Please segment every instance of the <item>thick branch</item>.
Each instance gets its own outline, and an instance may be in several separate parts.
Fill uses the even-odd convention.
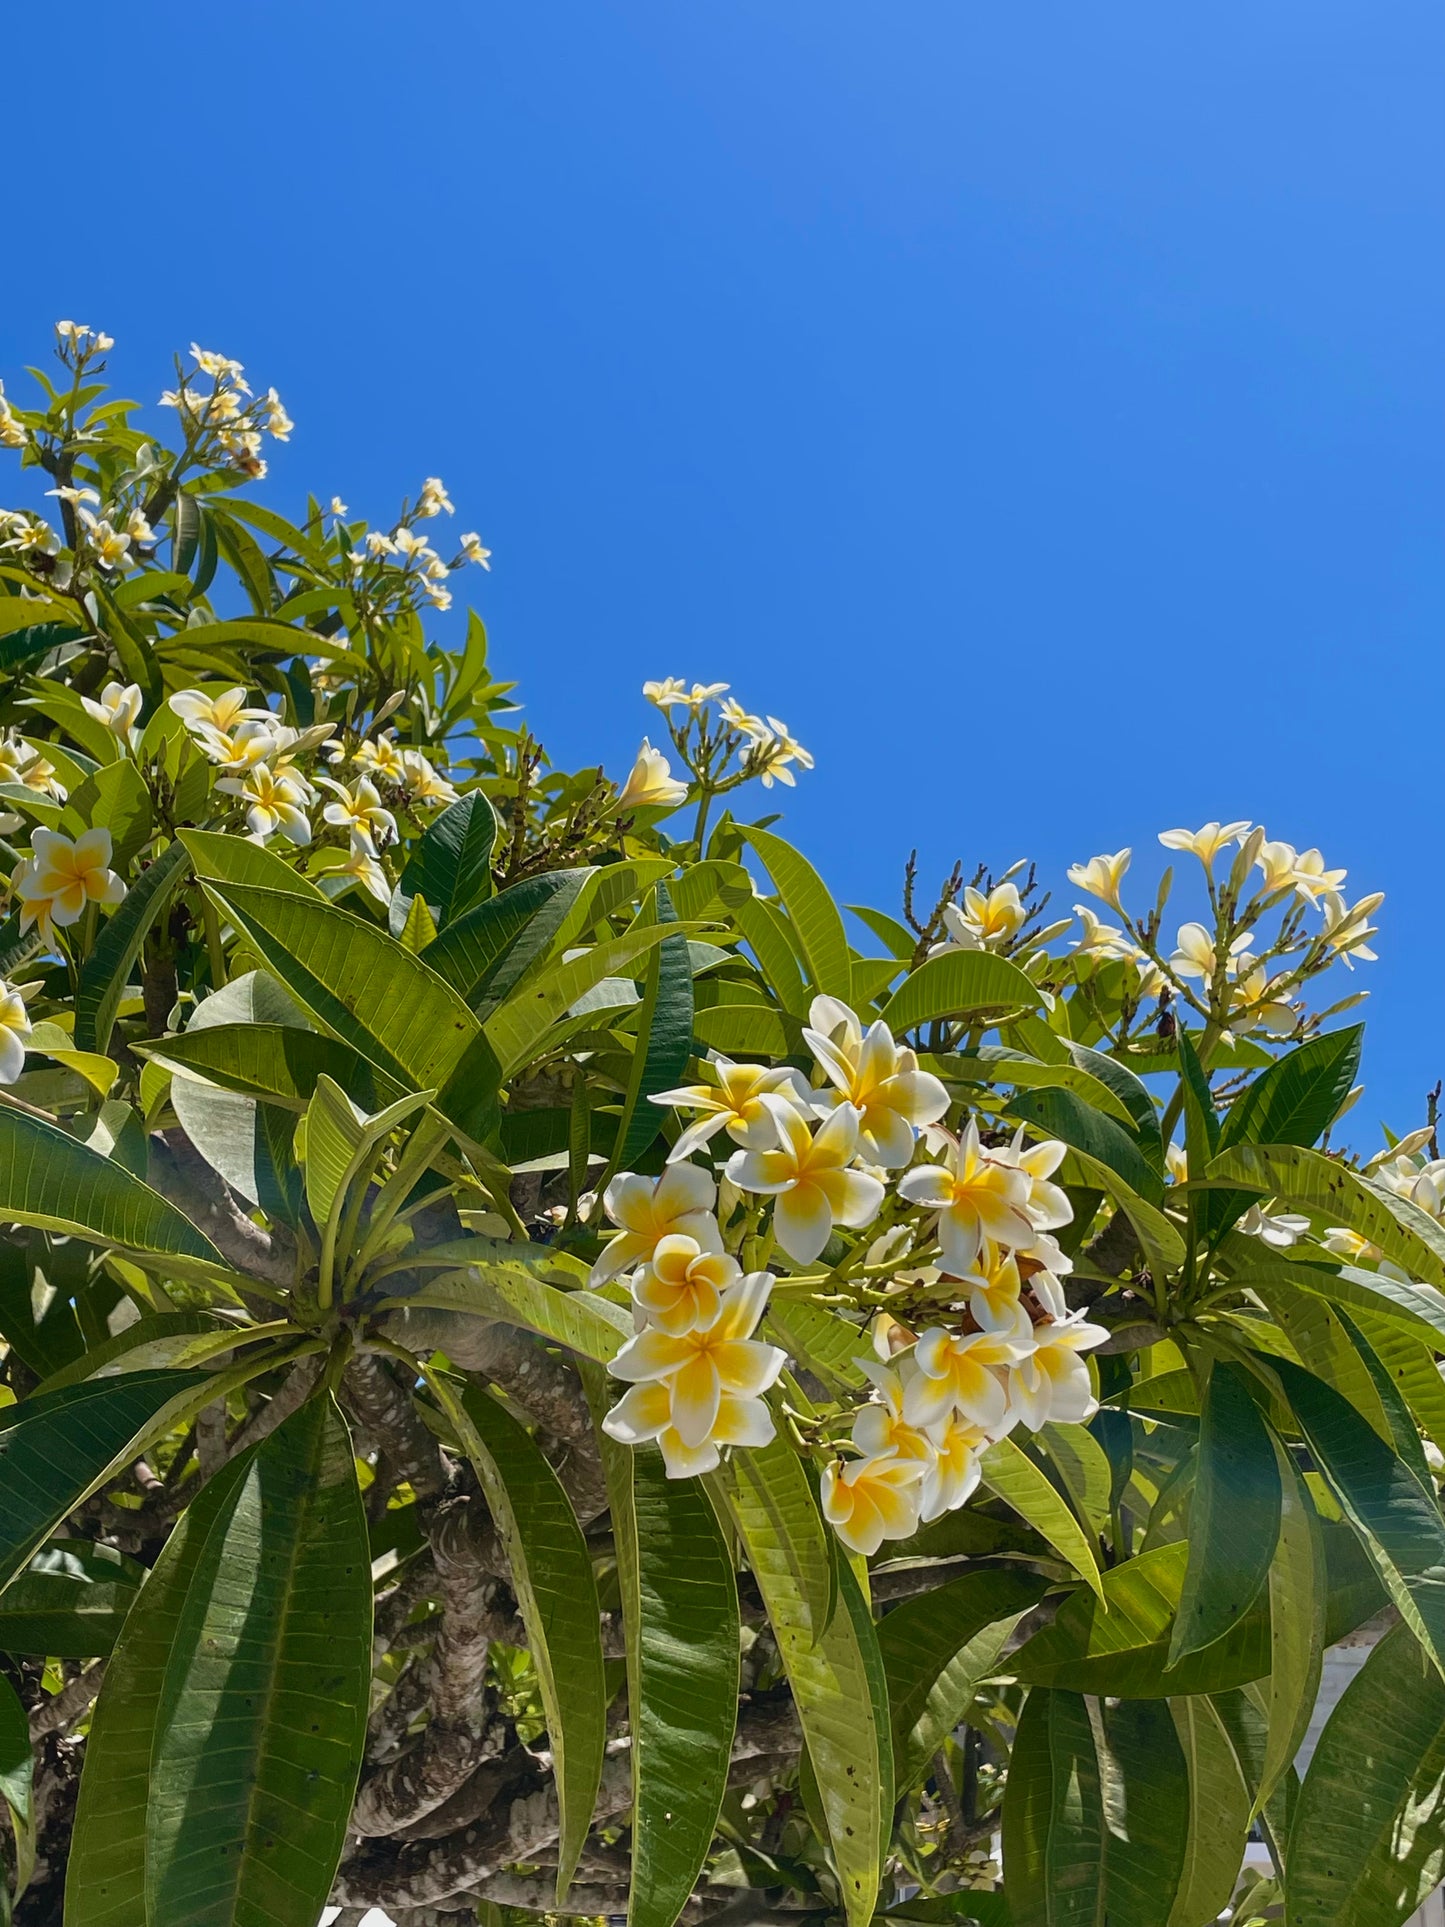
[[[149,1174],[152,1185],[183,1211],[210,1239],[232,1267],[280,1288],[289,1288],[294,1281],[296,1250],[290,1233],[279,1226],[268,1232],[254,1223],[220,1175],[202,1157],[179,1126],[151,1137]]]

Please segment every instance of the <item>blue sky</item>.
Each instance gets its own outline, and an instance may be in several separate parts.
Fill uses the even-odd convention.
[[[109,329],[126,392],[159,392],[172,348],[198,338],[281,390],[299,430],[273,471],[279,496],[335,490],[375,518],[436,472],[496,555],[478,593],[500,670],[520,679],[531,721],[560,761],[626,765],[649,719],[637,690],[648,675],[728,678],[748,706],[781,715],[818,757],[786,820],[843,895],[895,907],[901,863],[1034,857],[1068,906],[1067,862],[1128,843],[1152,881],[1159,829],[1238,815],[1348,867],[1350,893],[1386,889],[1357,1141],[1411,1125],[1445,1060],[1435,785],[1441,738],[1445,367],[1445,18],[1434,5],[1225,0],[1207,9],[826,0],[550,0],[550,4],[151,5],[86,16],[76,105],[56,104],[64,47],[40,14],[12,26],[5,141],[10,179],[25,182],[0,321],[0,369],[11,383],[62,313]]]

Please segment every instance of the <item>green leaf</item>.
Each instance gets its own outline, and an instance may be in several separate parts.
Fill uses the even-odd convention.
[[[662,1112],[650,1100],[653,1093],[675,1088],[681,1081],[691,1056],[694,1008],[692,975],[686,937],[666,937],[651,954],[627,1086],[619,1119],[617,1144],[611,1168],[628,1170],[655,1139],[661,1127]],[[656,885],[658,919],[663,923],[676,921],[665,884]]]
[[[860,1392],[868,1381],[857,1359],[866,1351],[867,1340],[860,1327],[838,1312],[804,1298],[771,1298],[766,1316],[769,1329],[782,1347],[830,1386],[840,1391]]]
[[[1105,1842],[1103,1796],[1094,1734],[1085,1700],[1075,1693],[1035,1689],[1025,1699],[1011,1756],[1002,1812],[1004,1888],[1015,1927],[1102,1927],[1105,1892],[1103,1877]]]
[[[789,918],[807,967],[813,990],[847,1000],[851,993],[850,953],[841,914],[814,867],[799,852],[781,838],[760,828],[743,831],[768,871]]]
[[[1108,1525],[1115,1480],[1109,1457],[1095,1437],[1082,1424],[1046,1423],[1034,1442],[1033,1452],[1042,1456],[1059,1480],[1080,1522],[1097,1538]]]
[[[1103,1591],[1108,1610],[1090,1593],[1081,1590],[1065,1601],[1052,1624],[1034,1635],[1010,1659],[1010,1668],[1024,1684],[1067,1687],[1085,1693],[1136,1699],[1221,1690],[1262,1677],[1270,1666],[1270,1624],[1261,1603],[1215,1645],[1184,1657],[1177,1668],[1167,1672],[1171,1628],[1183,1583],[1189,1548],[1181,1541],[1147,1551],[1103,1573]]]
[[[983,1483],[1040,1533],[1103,1600],[1103,1583],[1089,1538],[1062,1497],[1044,1474],[1012,1439],[1004,1438],[987,1448],[981,1459]]]
[[[571,961],[549,966],[515,990],[485,1021],[484,1032],[506,1076],[510,1077],[537,1054],[549,1031],[589,989],[660,944],[688,934],[686,926],[636,924],[624,934],[596,944]]]
[[[1014,963],[988,952],[951,949],[925,961],[907,977],[883,1008],[883,1019],[897,1036],[942,1019],[966,1019],[975,1023],[992,1014],[1025,1008],[1036,1009],[1043,1001],[1037,985]]]
[[[496,814],[484,793],[475,789],[444,809],[415,844],[402,871],[390,912],[391,934],[400,936],[414,898],[420,894],[431,910],[439,930],[492,895],[491,857],[500,830]]]
[[[175,841],[131,886],[124,900],[103,925],[94,946],[83,964],[75,1000],[75,1044],[80,1051],[105,1052],[119,1006],[148,930],[164,913],[189,868],[189,856],[183,845]]]
[[[363,1751],[370,1679],[371,1593],[367,1532],[347,1430],[332,1400],[314,1400],[208,1482],[165,1547],[111,1659],[88,1744],[67,1886],[67,1922],[79,1927],[231,1927],[242,1920],[311,1927],[326,1900],[341,1852]]]
[[[767,1447],[736,1451],[729,1501],[778,1644],[815,1774],[850,1927],[863,1927],[872,1917],[880,1875],[884,1835],[892,1810],[893,1767],[887,1722],[877,1712],[883,1674],[873,1626],[846,1562],[834,1567],[832,1549],[801,1462],[786,1441],[778,1437]]]
[[[148,1049],[153,1062],[193,1071],[229,1092],[276,1102],[295,1113],[303,1111],[315,1090],[319,1075],[329,1076],[362,1110],[380,1110],[403,1094],[403,1085],[376,1068],[357,1049],[316,1031],[289,1024],[249,1022],[198,1028],[195,1021],[186,1033],[158,1041]]]
[[[1147,1088],[1131,1070],[1113,1057],[1070,1040],[1065,1046],[1073,1068],[1105,1087],[1113,1101],[1126,1115],[1147,1163],[1163,1178],[1165,1170],[1164,1152],[1158,1113]],[[1110,1109],[1109,1104],[1099,1106],[1098,1099],[1081,1086],[1073,1086],[1100,1108]]]
[[[116,1550],[78,1538],[50,1539],[0,1593],[0,1652],[64,1658],[85,1658],[109,1655],[145,1575],[145,1569]]]
[[[247,885],[207,882],[207,888],[292,995],[328,1029],[412,1090],[439,1090],[476,1032],[476,1021],[456,993],[424,963],[375,926],[325,901]]]
[[[1431,1286],[1349,1266],[1329,1266],[1303,1260],[1271,1259],[1262,1255],[1233,1272],[1233,1281],[1241,1286],[1268,1288],[1277,1285],[1314,1294],[1363,1318],[1384,1320],[1438,1349],[1445,1349],[1445,1295]]]
[[[1392,1629],[1373,1650],[1334,1708],[1315,1750],[1298,1799],[1288,1846],[1287,1927],[1399,1927],[1445,1877],[1445,1683],[1406,1625]]]
[[[119,1468],[141,1453],[146,1442],[165,1429],[207,1379],[205,1374],[159,1371],[98,1380],[30,1398],[0,1410],[0,1585],[23,1568],[60,1522]]]
[[[1121,1701],[1108,1704],[1103,1713],[1106,1746],[1104,1867],[1107,1881],[1105,1915],[1110,1927],[1157,1927],[1183,1869],[1187,1840],[1189,1793],[1186,1763],[1168,1704],[1160,1701]]]
[[[34,1866],[36,1824],[33,1793],[33,1756],[26,1712],[9,1681],[0,1674],[0,1799],[9,1810],[14,1834],[17,1864],[14,1897],[18,1898],[27,1885]],[[9,1920],[9,1896],[6,1890],[4,1868],[0,1866],[0,1915]]]
[[[1197,1695],[1169,1701],[1188,1773],[1189,1809],[1183,1869],[1166,1927],[1204,1927],[1215,1920],[1230,1898],[1238,1878],[1250,1822],[1250,1799],[1228,1735],[1216,1708],[1207,1697]]]
[[[1049,1582],[1023,1569],[983,1570],[964,1574],[900,1604],[887,1614],[877,1632],[888,1688],[894,1761],[895,1798],[901,1798],[921,1783],[939,1746],[963,1719],[981,1681],[995,1671],[1007,1641],[1025,1611],[1039,1602]]]
[[[1229,1362],[1215,1364],[1204,1399],[1189,1528],[1189,1558],[1170,1650],[1170,1666],[1220,1639],[1247,1613],[1265,1584],[1278,1540],[1281,1503],[1280,1478],[1274,1445],[1242,1370]]]
[[[58,1127],[9,1108],[0,1109],[0,1222],[29,1224],[96,1243],[135,1251],[174,1254],[221,1263],[220,1253],[172,1204],[107,1157],[82,1145]]]
[[[1445,1231],[1418,1206],[1388,1193],[1338,1161],[1303,1147],[1236,1144],[1211,1161],[1208,1176],[1242,1183],[1256,1191],[1360,1233],[1409,1274],[1439,1288],[1445,1286]]]
[[[112,865],[119,872],[124,872],[152,834],[154,815],[149,790],[136,765],[127,759],[97,769],[81,786],[70,793],[60,824],[70,836],[77,836],[89,828],[105,828],[112,836]]]
[[[1011,1086],[1019,1091],[1062,1087],[1071,1091],[1133,1133],[1134,1119],[1117,1092],[1090,1071],[1073,1062],[1045,1062],[1009,1046],[983,1044],[974,1050],[942,1055],[924,1054],[922,1066],[948,1081],[978,1081],[995,1088]],[[1097,1055],[1078,1047],[1083,1058],[1090,1059]],[[1131,1083],[1137,1083],[1130,1073],[1124,1073]]]
[[[1093,1108],[1072,1090],[1056,1086],[1015,1094],[1010,1107],[1015,1116],[1034,1125],[1044,1136],[1058,1139],[1112,1170],[1133,1191],[1158,1206],[1163,1196],[1163,1181],[1154,1167],[1147,1163],[1134,1135],[1120,1126],[1114,1119]]]
[[[1280,1358],[1270,1362],[1279,1377],[1311,1452],[1404,1619],[1445,1675],[1445,1522],[1434,1494],[1426,1491],[1412,1471],[1344,1397],[1316,1377]]]
[[[58,602],[6,594],[0,597],[0,636],[7,636],[36,624],[57,622],[73,625],[75,621],[75,611]]]
[[[500,1404],[474,1385],[467,1387],[461,1401],[468,1425],[463,1440],[505,1541],[513,1585],[525,1625],[545,1709],[560,1815],[557,1894],[561,1904],[590,1829],[602,1769],[609,1695],[600,1637],[600,1610],[586,1541],[555,1473],[528,1432]]]
[[[1312,1146],[1334,1121],[1357,1078],[1364,1026],[1358,1025],[1310,1039],[1287,1054],[1251,1083],[1232,1106],[1224,1122],[1219,1142],[1221,1150],[1238,1143]]]
[[[375,1115],[360,1112],[340,1087],[322,1073],[304,1117],[306,1199],[317,1224],[323,1228],[339,1213],[354,1180],[372,1166],[376,1149],[395,1127],[425,1102],[425,1095],[406,1095]]]
[[[801,1033],[775,1008],[760,1004],[722,1004],[698,1010],[694,1024],[695,1034],[704,1045],[726,1056],[778,1057],[791,1055],[802,1047]]]
[[[404,1298],[384,1302],[421,1311],[438,1311],[501,1319],[521,1326],[599,1363],[607,1363],[632,1334],[631,1319],[622,1308],[588,1291],[575,1288],[560,1290],[543,1280],[548,1264],[559,1256],[545,1247],[533,1248],[543,1255],[534,1258],[525,1246],[496,1245],[494,1257],[481,1256],[469,1271],[459,1271],[428,1284]]]
[[[324,894],[281,858],[241,836],[187,829],[178,833],[179,840],[189,852],[196,876],[205,883],[248,885],[325,902]]]
[[[1287,1449],[1277,1438],[1273,1440],[1281,1489],[1280,1532],[1268,1577],[1271,1637],[1270,1670],[1263,1686],[1267,1738],[1254,1805],[1256,1814],[1264,1807],[1287,1774],[1301,1747],[1317,1700],[1322,1669],[1328,1589],[1323,1536],[1313,1500]]]
[[[707,1857],[726,1784],[737,1709],[739,1669],[739,1611],[731,1555],[702,1485],[696,1480],[669,1481],[655,1447],[628,1448],[599,1433],[606,1472],[626,1631],[633,1775],[633,1850],[629,1920],[632,1927],[672,1927],[693,1891]],[[605,1387],[595,1387],[605,1410]]]
[[[422,954],[428,966],[449,983],[473,1009],[485,1016],[514,989],[528,971],[546,957],[587,881],[595,873],[586,869],[553,871],[512,885],[455,917]]]
[[[781,908],[761,897],[751,897],[733,908],[730,913],[731,921],[747,942],[755,957],[763,978],[784,1010],[801,1022],[806,1019],[811,999],[809,988],[804,979],[796,932]]]

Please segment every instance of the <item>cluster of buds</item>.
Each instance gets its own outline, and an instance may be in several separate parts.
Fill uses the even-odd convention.
[[[753,1338],[773,1291],[889,1308],[875,1320],[875,1357],[862,1362],[873,1389],[845,1440],[808,1440],[821,1457],[823,1510],[844,1543],[866,1554],[964,1502],[979,1482],[981,1453],[1015,1427],[1085,1420],[1097,1406],[1084,1354],[1107,1335],[1068,1308],[1060,1280],[1071,1265],[1052,1234],[1073,1216],[1066,1194],[1050,1181],[1066,1149],[1056,1141],[985,1148],[972,1120],[957,1137],[942,1127],[949,1094],[879,1020],[866,1028],[838,999],[815,998],[805,1036],[816,1066],[812,1083],[797,1070],[713,1061],[713,1082],[656,1094],[651,1101],[691,1114],[657,1182],[626,1173],[609,1184],[602,1203],[617,1230],[594,1267],[594,1285],[626,1275],[637,1332],[612,1367],[632,1388],[606,1421],[612,1435],[632,1443],[656,1438],[674,1478],[713,1469],[728,1446],[766,1443],[776,1423],[764,1396],[788,1364],[784,1350]],[[892,1220],[880,1239],[813,1274],[836,1231],[864,1231],[887,1210]],[[735,1145],[718,1175],[692,1161],[724,1136]],[[927,1318],[903,1322],[897,1309],[926,1302]],[[775,1252],[789,1262],[787,1275],[770,1268]]]

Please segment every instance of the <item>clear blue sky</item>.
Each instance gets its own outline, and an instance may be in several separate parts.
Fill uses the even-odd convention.
[[[198,338],[278,387],[300,426],[273,474],[283,497],[310,485],[383,519],[398,494],[437,472],[496,555],[492,577],[473,576],[501,670],[520,678],[533,724],[560,760],[626,764],[648,719],[637,691],[644,676],[728,677],[748,706],[781,715],[819,758],[787,821],[844,894],[894,906],[901,861],[1036,857],[1068,906],[1067,862],[1130,842],[1155,869],[1157,829],[1240,815],[1349,867],[1349,891],[1387,890],[1357,1138],[1416,1122],[1421,1091],[1445,1068],[1436,771],[1441,745],[1445,364],[1445,14],[1427,1],[987,6],[967,0],[558,0],[209,6],[159,0],[64,29],[38,12],[12,22],[4,141],[13,212],[0,367],[11,377],[62,313],[111,330],[126,392],[158,393],[171,348]]]

